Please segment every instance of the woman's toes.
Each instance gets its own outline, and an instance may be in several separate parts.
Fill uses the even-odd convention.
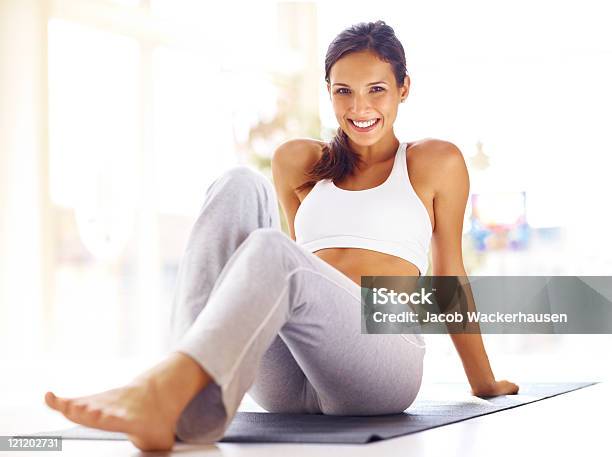
[[[46,393],[44,398],[47,405],[51,408],[55,409],[55,401],[56,397],[55,396],[52,392],[48,391]]]
[[[64,413],[66,409],[67,405],[67,400],[57,396],[51,392],[47,392],[45,396],[45,400],[48,406],[55,410]]]
[[[65,415],[71,418],[75,418],[79,419],[83,417],[87,409],[87,405],[78,403],[73,400],[68,402],[66,409]]]

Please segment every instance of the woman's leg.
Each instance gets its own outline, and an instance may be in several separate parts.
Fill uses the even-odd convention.
[[[171,342],[175,342],[184,334],[207,303],[210,294],[222,270],[232,255],[251,232],[259,228],[272,228],[281,229],[275,192],[269,180],[261,174],[246,166],[235,166],[216,179],[207,189],[205,199],[196,221],[193,226],[179,267],[171,313]]]
[[[343,274],[297,244],[279,230],[263,228],[253,231],[235,252],[220,275],[205,307],[175,348],[198,362],[214,381],[217,397],[209,398],[208,411],[200,405],[190,405],[184,410],[177,426],[177,436],[187,442],[213,442],[220,439],[235,414],[243,395],[250,390],[265,409],[278,412],[296,411],[296,398],[287,405],[277,399],[277,393],[282,393],[285,381],[280,373],[258,379],[264,357],[278,336],[283,341],[307,379],[303,397],[297,399],[303,412],[319,412],[340,415],[364,415],[397,413],[403,411],[412,403],[420,387],[425,349],[413,335],[361,335],[360,287]],[[211,403],[215,405],[213,418],[209,415]]]
[[[238,166],[229,170],[212,183],[206,193],[205,200],[191,232],[180,264],[172,307],[171,320],[171,341],[174,346],[193,323],[204,308],[217,281],[228,261],[250,233],[259,228],[281,229],[276,193],[270,181],[260,173],[246,166]],[[305,376],[281,338],[277,336],[261,359],[258,375],[258,386],[275,385],[277,390],[275,401],[286,408],[307,412],[317,410]],[[193,423],[199,431],[219,428],[225,419],[225,412],[221,403],[219,387],[214,382],[209,384],[196,395],[187,407],[178,424],[180,429],[189,429]],[[258,389],[254,389],[253,396],[257,399]],[[279,378],[284,380],[282,385],[275,381]]]
[[[44,398],[48,405],[76,423],[105,430],[125,432],[136,446],[143,450],[158,450],[171,448],[175,438],[174,432],[180,415],[190,402],[200,415],[204,414],[213,425],[219,422],[218,386],[210,383],[210,376],[190,357],[179,352],[171,352],[165,359],[137,377],[127,385],[96,394],[73,398],[57,396],[48,391]],[[173,303],[171,332],[173,342],[179,339],[195,319],[205,305],[217,279],[228,259],[251,231],[261,227],[280,228],[276,196],[270,181],[259,173],[247,167],[239,166],[231,169],[220,177],[208,188],[205,201],[197,221],[194,226],[179,270],[178,285]],[[303,386],[304,378],[293,359],[285,361],[288,385]],[[278,354],[269,354],[274,361],[281,360]],[[279,343],[269,349],[278,353]]]

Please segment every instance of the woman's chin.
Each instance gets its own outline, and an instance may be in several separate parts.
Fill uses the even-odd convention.
[[[366,138],[360,135],[351,135],[349,134],[348,136],[352,143],[356,145],[357,146],[364,147],[371,146],[377,143],[380,139],[378,135],[375,138],[374,136]]]

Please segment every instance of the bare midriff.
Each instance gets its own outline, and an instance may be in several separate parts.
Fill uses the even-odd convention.
[[[419,270],[415,265],[401,258],[395,256],[366,249],[354,248],[327,248],[314,252],[314,254],[347,276],[357,284],[361,286],[361,276],[419,276]]]

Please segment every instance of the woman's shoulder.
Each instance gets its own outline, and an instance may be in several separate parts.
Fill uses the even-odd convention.
[[[450,141],[428,137],[423,139],[408,143],[407,154],[407,161],[413,163],[412,167],[422,167],[427,168],[432,167],[438,169],[444,163],[451,161],[463,160],[463,156],[459,148]]]
[[[299,138],[286,141],[277,147],[273,157],[282,160],[297,161],[307,160],[320,157],[324,147],[327,143],[322,141],[308,138]]]
[[[449,141],[432,138],[426,138],[410,144],[407,149],[407,166],[413,187],[417,187],[424,189],[422,194],[430,194],[437,190],[443,183],[447,183],[452,180],[461,180],[465,179],[466,166],[464,158],[462,153],[456,145]]]
[[[300,138],[287,141],[278,146],[274,152],[272,159],[272,168],[274,179],[285,182],[291,189],[296,189],[304,183],[309,180],[307,173],[321,157],[326,142],[305,138]]]
[[[409,144],[408,149],[414,149],[420,151],[426,151],[425,154],[444,154],[444,152],[457,147],[451,142],[446,140],[435,138],[427,137],[422,139],[407,143]],[[421,152],[422,156],[425,153]]]
[[[319,160],[323,152],[324,147],[326,143],[322,141],[308,138],[291,139],[283,143],[276,148],[272,160],[276,165],[288,170],[294,170],[302,172],[308,169]]]

